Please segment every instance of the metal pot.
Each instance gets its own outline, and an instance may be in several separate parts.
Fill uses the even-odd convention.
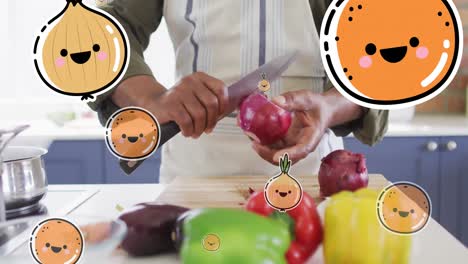
[[[35,147],[6,147],[2,154],[3,162],[2,166],[3,170],[1,177],[2,177],[2,187],[6,211],[9,212],[16,210],[23,210],[31,206],[35,206],[45,195],[47,191],[47,179],[43,160],[43,156],[47,153],[46,149]]]
[[[2,222],[6,220],[5,199],[3,193],[3,167],[2,156],[1,154],[4,149],[9,142],[18,134],[22,131],[29,127],[29,125],[21,125],[23,126],[19,126],[12,129],[0,129],[0,222]],[[5,137],[5,135],[8,135],[11,134],[10,136]]]

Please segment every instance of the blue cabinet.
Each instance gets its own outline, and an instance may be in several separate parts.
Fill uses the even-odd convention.
[[[468,145],[468,137],[388,137],[374,147],[369,147],[352,138],[345,138],[345,148],[365,154],[369,171],[381,173],[390,181],[408,181],[416,183],[424,188],[429,194],[433,207],[432,216],[451,233],[468,246],[468,199]]]
[[[468,246],[468,137],[442,137],[439,143],[441,156],[440,163],[440,180],[439,182],[441,187],[440,192],[441,199],[440,218],[440,223],[449,231],[456,236]]]
[[[438,182],[439,178],[439,168],[438,168],[440,153],[436,151],[430,151],[426,149],[429,142],[436,142],[440,139],[437,137],[387,137],[376,146],[370,147],[361,143],[353,138],[345,138],[345,148],[349,149],[353,151],[365,154],[369,172],[382,173],[390,182],[403,181],[407,181],[414,182],[422,186],[430,194],[433,207],[433,217],[438,220],[439,216],[439,200],[440,186]]]
[[[118,159],[113,155],[106,149],[104,156],[105,162],[105,182],[108,183],[120,184],[129,183],[159,183],[159,171],[161,160],[161,149],[159,149],[149,158],[142,164],[130,175],[125,174],[120,168]]]
[[[55,141],[50,147],[48,152],[45,156],[45,166],[49,183],[52,184],[71,184],[104,183],[104,151],[107,151],[102,141]]]
[[[124,183],[159,183],[160,149],[155,153],[130,175],[126,175],[119,167],[118,159],[109,152],[103,140],[84,140],[82,141],[57,141],[53,142],[49,149],[48,153],[45,157],[45,165],[49,183],[52,184],[77,184]]]

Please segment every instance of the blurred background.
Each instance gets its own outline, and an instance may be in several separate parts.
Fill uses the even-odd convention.
[[[418,113],[434,113],[441,114],[468,115],[467,98],[468,70],[467,66],[468,62],[468,58],[465,52],[463,58],[460,68],[456,77],[447,89],[442,94],[423,104],[419,105],[416,109]],[[464,40],[465,46],[467,45],[468,9],[468,0],[454,0],[455,4],[457,7],[463,24],[465,37]]]
[[[14,141],[14,145],[33,145],[48,148],[49,152],[46,157],[46,167],[50,183],[76,184],[93,183],[157,183],[160,160],[159,152],[143,165],[131,176],[124,175],[118,167],[116,158],[109,153],[103,141],[104,133],[94,113],[82,101],[55,93],[46,87],[38,78],[33,65],[32,51],[35,38],[45,22],[63,8],[65,0],[28,1],[4,0],[0,9],[0,51],[0,127],[7,127],[22,123],[33,125]],[[468,77],[467,58],[465,54],[456,78],[442,94],[431,100],[414,108],[392,111],[390,127],[386,137],[381,143],[372,148],[363,145],[356,140],[352,136],[345,138],[345,147],[354,151],[366,154],[369,171],[373,173],[382,173],[391,181],[404,180],[416,182],[425,188],[431,196],[434,206],[433,216],[453,234],[468,245],[468,191],[468,142]],[[152,38],[150,46],[145,56],[158,80],[168,88],[174,84],[174,61],[173,50],[164,20]],[[455,0],[465,28],[468,26],[468,0]],[[88,5],[95,5],[107,1],[103,0],[84,0]]]
[[[154,156],[152,161],[147,163],[139,171],[144,177],[125,178],[118,168],[116,158],[109,154],[103,142],[104,131],[98,121],[95,113],[91,111],[87,105],[79,100],[56,93],[46,87],[39,79],[34,68],[33,59],[33,47],[35,39],[43,25],[64,8],[65,0],[33,1],[25,1],[5,0],[0,11],[0,33],[3,39],[0,43],[0,86],[0,117],[1,127],[11,127],[17,124],[31,124],[30,128],[13,141],[11,145],[30,145],[48,148],[49,152],[46,160],[50,183],[71,183],[152,182],[158,182],[159,160],[159,154]],[[174,82],[174,58],[172,46],[164,20],[159,30],[152,36],[151,45],[145,56],[159,82],[170,88]],[[87,5],[94,6],[107,1],[83,0]],[[103,163],[112,168],[104,168]],[[90,175],[86,179],[84,175]]]

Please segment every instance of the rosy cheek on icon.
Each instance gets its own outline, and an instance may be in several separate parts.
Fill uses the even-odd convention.
[[[146,143],[146,138],[142,138],[141,141],[144,143]]]
[[[60,68],[61,66],[62,68],[65,64],[65,59],[63,58],[57,58],[55,61],[55,65]]]
[[[105,58],[106,60],[108,56],[106,52],[101,51],[101,53],[100,51],[97,55],[97,59],[101,61],[105,60]]]
[[[118,143],[123,144],[124,144],[125,140],[122,138],[120,139],[119,139]]]
[[[359,65],[363,68],[367,68],[371,67],[372,63],[372,60],[370,56],[364,56],[359,59]]]
[[[47,247],[43,247],[41,250],[43,251],[41,252],[45,252],[43,253],[47,252],[48,248]]]
[[[416,57],[420,59],[424,59],[428,56],[429,52],[428,48],[424,46],[417,48],[416,51]]]
[[[67,248],[64,252],[66,255],[70,254],[70,252]]]

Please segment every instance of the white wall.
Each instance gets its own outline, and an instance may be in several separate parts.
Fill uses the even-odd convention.
[[[42,83],[36,74],[33,63],[33,47],[35,39],[40,30],[45,23],[63,9],[65,1],[61,0],[20,1],[14,0],[2,0],[7,3],[2,3],[0,11],[0,108],[8,102],[28,104],[32,102],[47,103],[81,103],[79,98],[72,98],[53,92]],[[149,63],[157,79],[167,87],[173,85],[174,72],[173,68],[175,64],[172,47],[164,22],[157,33],[153,35],[150,48],[146,54]],[[86,0],[83,2],[93,5],[95,0]],[[37,107],[28,111],[39,111]]]
[[[8,30],[9,24],[8,13],[9,7],[8,2],[10,1],[6,1],[6,6],[3,6],[0,10],[0,90],[1,94],[3,94],[3,90],[1,87],[3,87],[3,84],[6,84],[7,78],[6,79],[7,73],[7,69],[6,64],[8,52],[9,42],[7,41],[8,39]]]
[[[1,8],[0,9],[0,66],[0,98],[4,95],[6,90],[4,87],[7,83],[7,76],[9,72],[7,72],[7,60],[9,59],[8,52],[9,47],[10,47],[8,39],[9,39],[8,33],[9,23],[9,17],[8,19],[9,11],[9,5],[7,0],[6,5]]]

